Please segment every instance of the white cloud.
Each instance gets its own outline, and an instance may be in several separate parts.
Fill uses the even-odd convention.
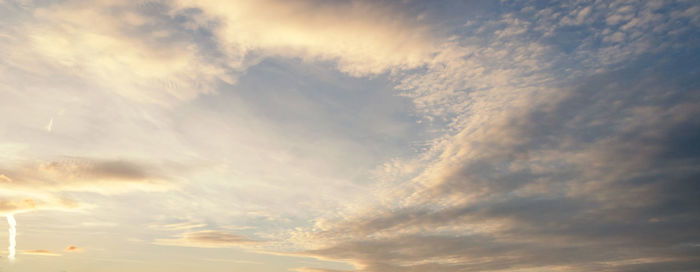
[[[327,3],[308,1],[283,2],[277,1],[179,1],[183,7],[194,7],[202,9],[206,15],[217,21],[221,25],[214,30],[223,50],[227,53],[230,62],[239,63],[247,56],[259,54],[263,56],[277,55],[287,57],[300,57],[304,59],[337,62],[339,70],[355,75],[368,75],[397,70],[414,68],[425,64],[435,49],[427,28],[421,27],[413,20],[394,12],[391,6],[367,2]]]

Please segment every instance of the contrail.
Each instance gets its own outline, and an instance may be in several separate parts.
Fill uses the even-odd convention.
[[[45,128],[48,132],[51,132],[52,131],[53,123],[53,118],[51,118],[50,121]]]
[[[16,244],[16,221],[13,214],[11,214],[7,215],[7,217],[8,222],[9,226],[9,248],[8,246],[9,252],[8,258],[10,261],[14,261],[16,252],[15,250]]]

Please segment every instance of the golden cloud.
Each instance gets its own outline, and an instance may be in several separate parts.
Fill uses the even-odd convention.
[[[61,256],[61,254],[50,251],[48,250],[39,249],[35,250],[21,250],[20,252],[21,254],[30,255],[50,256]]]
[[[215,30],[219,40],[228,52],[229,56],[240,56],[257,51],[267,55],[277,55],[315,60],[336,61],[340,70],[353,75],[375,74],[393,70],[419,67],[427,62],[436,47],[427,27],[419,26],[417,18],[412,18],[399,12],[393,7],[371,2],[329,2],[307,1],[191,1],[185,0],[180,2],[182,6],[199,8],[207,15],[219,21],[222,26]]]
[[[26,199],[15,201],[3,199],[0,199],[0,214],[9,214],[21,211],[27,210],[31,210],[36,208],[36,204],[34,200],[30,199]]]

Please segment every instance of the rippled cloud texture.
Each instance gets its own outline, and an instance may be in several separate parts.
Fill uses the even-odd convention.
[[[314,272],[471,271],[698,271],[700,261],[700,79],[700,5],[695,1],[324,1],[0,1],[0,215],[16,215],[18,254],[14,263],[2,263],[0,271],[286,271]]]

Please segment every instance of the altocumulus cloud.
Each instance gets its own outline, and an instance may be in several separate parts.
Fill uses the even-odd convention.
[[[2,30],[0,52],[14,52],[3,61],[0,86],[26,86],[25,81],[51,86],[51,80],[74,82],[127,100],[169,106],[217,92],[218,84],[233,84],[243,71],[271,56],[333,63],[340,71],[355,76],[387,75],[399,93],[412,100],[420,118],[436,128],[438,135],[415,160],[395,160],[383,175],[387,187],[376,190],[377,206],[318,219],[314,227],[296,229],[276,241],[296,246],[292,254],[352,263],[359,272],[414,271],[693,271],[700,267],[700,217],[699,184],[700,143],[698,61],[698,4],[690,1],[617,1],[570,1],[563,5],[524,0],[501,4],[503,13],[493,19],[473,18],[453,29],[440,30],[431,19],[385,3],[296,1],[150,1],[146,3],[67,1],[40,7],[0,3],[17,12],[11,16],[30,17],[11,30]],[[79,159],[75,161],[18,163],[0,168],[0,212],[9,213],[34,209],[76,207],[76,203],[58,197],[59,193],[76,191],[109,194],[131,190],[160,190],[170,175],[149,165],[123,160]],[[214,248],[243,247],[261,250],[268,244],[222,230],[193,230],[207,225],[186,223],[159,226],[165,230],[183,232],[169,239],[156,239],[155,244]],[[317,268],[301,268],[297,271],[336,271]]]
[[[653,96],[661,90],[684,88],[659,84],[659,75],[642,74],[620,82],[621,71],[592,78],[590,82],[572,90],[566,98],[545,104],[535,104],[527,111],[516,111],[470,135],[460,135],[455,143],[463,155],[434,175],[433,183],[410,194],[412,201],[404,206],[343,221],[314,234],[323,241],[333,241],[330,246],[306,252],[311,255],[354,260],[366,271],[477,271],[535,268],[540,269],[566,269],[574,271],[635,271],[639,269],[693,271],[699,263],[695,243],[699,238],[697,213],[700,203],[697,198],[700,152],[690,140],[699,138],[700,128],[694,117],[698,114],[698,96],[691,94],[678,102],[657,101],[633,102],[615,110],[609,101],[618,101],[615,97],[629,95]],[[598,129],[594,136],[586,133]]]
[[[352,215],[320,221],[312,230],[292,233],[292,240],[316,242],[314,248],[298,254],[351,262],[360,271],[656,271],[695,271],[700,264],[700,230],[699,171],[700,102],[697,61],[697,44],[691,45],[697,28],[682,27],[675,33],[653,32],[670,27],[664,20],[685,21],[691,26],[698,20],[684,13],[663,11],[693,4],[681,2],[628,3],[618,0],[607,5],[581,3],[565,7],[555,6],[537,11],[526,3],[515,4],[517,10],[497,20],[469,26],[477,36],[454,45],[453,54],[471,45],[476,53],[436,67],[435,76],[451,70],[462,77],[448,78],[417,74],[408,77],[402,85],[428,115],[452,117],[451,130],[427,154],[428,167],[403,184],[412,188],[379,195],[387,204]],[[570,52],[551,44],[573,26],[580,28],[584,44]],[[668,47],[671,40],[690,46],[690,51]],[[599,62],[577,61],[583,66],[571,67],[571,61],[585,57]],[[618,37],[638,36],[630,41]],[[570,68],[568,73],[561,73],[562,67]],[[592,37],[593,33],[611,33]],[[503,56],[521,61],[514,63]]]

